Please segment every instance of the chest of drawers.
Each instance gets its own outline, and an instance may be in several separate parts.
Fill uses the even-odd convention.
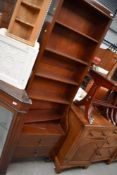
[[[53,157],[58,149],[60,145],[62,137],[64,136],[64,133],[60,125],[56,123],[52,123],[52,122],[50,123],[43,123],[29,124],[25,124],[22,131],[22,134],[14,154],[13,160],[15,161],[31,159],[36,159],[42,157]]]
[[[116,127],[109,122],[102,116],[96,111],[93,112],[93,116],[94,114],[95,116],[94,124],[90,125],[85,118],[84,114],[84,110],[74,105],[72,105],[69,115],[68,120],[69,118],[69,130],[66,138],[64,142],[55,159],[56,171],[59,172],[65,169],[73,167],[87,167],[92,163],[100,161],[105,161],[109,163],[115,160],[117,160],[117,127]]]

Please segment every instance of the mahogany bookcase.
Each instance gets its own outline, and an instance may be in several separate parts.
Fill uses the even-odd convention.
[[[35,132],[35,136],[40,136],[40,132],[35,130],[35,127],[42,128],[42,124],[47,132],[44,134],[46,138],[49,138],[50,134],[53,138],[53,144],[50,150],[48,146],[49,141],[46,142],[46,150],[48,150],[49,154],[42,154],[45,156],[50,156],[54,149],[54,146],[59,143],[59,140],[63,136],[63,132],[67,133],[67,124],[66,120],[70,106],[79,87],[90,66],[94,56],[96,49],[98,48],[104,37],[112,20],[112,13],[102,5],[96,1],[92,0],[83,0],[79,1],[75,0],[58,0],[57,2],[56,11],[53,19],[45,31],[41,44],[41,48],[34,68],[32,76],[28,84],[27,88],[27,92],[29,96],[32,100],[32,105],[30,109],[25,118],[25,123],[24,127],[27,127],[27,131],[23,130],[22,134],[27,136],[27,132],[31,135],[32,131],[29,129],[32,125]],[[16,148],[16,154],[20,148],[20,155],[14,154],[14,159],[22,159],[31,157],[34,157],[35,144],[32,144],[30,155],[25,153],[26,148],[30,148],[28,144],[23,144],[21,140]],[[51,128],[56,128],[59,133],[59,139],[57,139],[55,135],[55,130],[52,131],[48,130],[48,125],[49,127],[51,123]],[[39,143],[43,146],[43,138]],[[37,157],[41,156],[41,152],[37,154]],[[63,131],[62,133],[59,128],[59,126]]]

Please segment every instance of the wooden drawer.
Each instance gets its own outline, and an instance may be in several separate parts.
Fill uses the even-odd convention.
[[[117,137],[113,137],[115,136],[106,138],[105,143],[103,146],[106,147],[117,147]]]
[[[53,148],[45,146],[41,146],[39,147],[17,147],[15,153],[13,157],[14,161],[16,159],[28,159],[29,157],[29,159],[41,157],[45,157],[43,156],[48,157],[49,156],[52,149]]]
[[[101,128],[96,129],[98,128],[93,128],[91,129],[85,129],[83,135],[83,137],[90,138],[106,138],[110,133],[110,131],[109,130],[105,130]]]
[[[18,146],[46,146],[50,145],[51,146],[56,144],[63,137],[64,133],[60,125],[58,124],[48,123],[50,124],[42,123],[40,124],[28,124],[24,125],[24,126],[19,143],[18,142]]]
[[[102,148],[99,150],[97,150],[92,160],[94,161],[92,162],[98,161],[110,159],[113,155],[116,149],[117,148],[114,147],[110,148]]]
[[[42,136],[38,135],[23,135],[22,133],[20,141],[18,144],[18,146],[42,146],[53,145],[59,141],[60,137],[59,135],[59,137],[55,136],[46,136],[40,135]]]
[[[109,136],[115,137],[116,136],[117,138],[117,127],[113,128],[115,129],[110,130],[108,137]]]

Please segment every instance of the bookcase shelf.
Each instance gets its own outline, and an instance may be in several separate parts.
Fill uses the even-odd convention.
[[[49,102],[49,100],[53,102],[56,101],[59,103],[63,103],[68,104],[71,97],[68,95],[72,93],[72,89],[75,87],[73,85],[69,85],[70,86],[71,86],[70,90],[67,89],[68,85],[68,84],[55,81],[46,78],[38,77],[36,76],[34,81],[33,82],[33,89],[30,89],[28,93],[29,93],[29,97],[31,93],[31,97],[36,98],[34,99],[39,99],[46,100],[46,98]],[[47,86],[47,90],[46,88]]]
[[[33,28],[35,26],[30,23],[23,20],[19,18],[16,18],[16,22],[17,21],[20,23]]]
[[[41,6],[37,4],[34,4],[29,1],[29,2],[25,0],[23,0],[21,3],[27,6],[36,10],[40,10],[41,8]]]
[[[93,40],[88,41],[90,40],[89,39],[84,37],[83,36],[72,31],[67,30],[59,25],[58,23],[57,26],[55,22],[55,25],[52,33],[53,33],[49,39],[49,43],[47,45],[48,48],[51,48],[57,52],[61,53],[67,56],[68,54],[70,58],[82,60],[86,63],[89,63],[89,59],[87,59],[88,56],[90,58],[95,49],[96,49],[97,43],[91,41]]]
[[[21,41],[22,42],[26,43],[32,46],[34,46],[36,41],[37,40],[41,30],[47,12],[51,2],[51,0],[33,0],[35,1],[29,0],[17,0],[17,1],[14,12],[13,14],[8,28],[7,35]]]
[[[67,0],[69,1],[64,1],[64,2],[60,11],[59,12],[57,19],[58,20],[62,23],[75,29],[75,30],[85,34],[90,37],[95,39],[96,41],[100,41],[100,39],[106,27],[108,22],[112,17],[112,15],[110,11],[107,15],[106,11],[108,11],[102,7],[100,9],[100,7],[99,3],[95,2],[94,1],[94,0],[89,1],[87,0],[76,1],[73,3],[72,4],[72,0]],[[69,18],[68,16],[69,14]],[[77,21],[79,22],[76,22]]]
[[[84,61],[77,58],[64,53],[54,49],[47,47],[46,50],[52,53],[65,58],[68,59],[69,59],[76,62],[80,63],[86,66],[89,66],[87,65],[89,64]]]
[[[60,120],[61,116],[61,114],[57,114],[57,111],[51,110],[53,111],[45,110],[30,110],[29,113],[28,113],[26,118],[25,119],[25,123],[28,123],[26,124],[31,123],[43,122],[48,121],[56,121]]]
[[[21,39],[24,43],[26,39],[27,40],[30,36],[32,31],[32,26],[28,25],[26,24],[28,23],[21,23],[21,21],[17,20],[15,21],[15,25],[13,29],[11,30],[13,30],[13,34],[10,34],[10,36],[18,40],[20,40],[21,37],[23,39]]]
[[[32,105],[30,110],[26,116],[25,119],[25,123],[31,123],[50,121],[57,121],[61,119],[65,112],[66,104],[55,103],[53,102],[39,100],[35,100],[35,102],[33,99],[33,105]]]
[[[71,80],[63,79],[56,77],[54,77],[54,76],[50,74],[50,75],[40,72],[39,73],[35,73],[36,76],[45,78],[56,81],[64,83],[73,85],[78,86],[78,83],[75,82]]]
[[[81,32],[77,30],[76,30],[70,26],[58,20],[56,20],[56,23],[66,28],[67,31],[67,29],[72,31],[84,37],[85,37],[90,40],[96,43],[98,43],[98,40],[97,40],[93,38],[88,35],[86,35],[86,34]]]
[[[36,21],[39,14],[40,10],[35,10],[34,8],[30,8],[26,6],[23,4],[22,4],[17,14],[16,18],[17,20],[17,18],[22,20],[27,23],[27,22],[31,24],[31,22],[34,28],[34,26]],[[33,19],[32,17],[33,15]]]
[[[24,3],[28,5],[33,7],[33,5],[35,9],[35,5],[37,7],[40,7],[40,9],[43,4],[44,0],[23,0],[22,3]]]
[[[52,97],[48,96],[48,97],[45,95],[44,94],[38,95],[35,93],[31,93],[30,91],[29,95],[31,99],[36,100],[42,100],[43,101],[56,103],[65,104],[69,105],[70,103],[66,100],[62,98],[61,98],[57,97],[59,98],[55,97]]]

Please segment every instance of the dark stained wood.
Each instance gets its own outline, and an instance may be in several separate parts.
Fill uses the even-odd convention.
[[[11,85],[0,80],[0,91],[2,91],[7,94],[16,99],[19,101],[26,103],[29,103],[29,98],[25,90],[21,90]]]
[[[11,123],[10,126],[5,142],[5,144],[3,148],[0,160],[0,174],[4,173],[5,174],[9,164],[12,158],[14,150],[15,150],[17,143],[19,139],[24,122],[24,117],[28,110],[30,105],[31,105],[31,101],[28,97],[26,93],[26,92],[9,85],[8,84],[1,81],[0,82],[0,105],[13,113],[13,118]],[[1,114],[2,116],[2,113]]]
[[[2,9],[2,16],[1,27],[8,28],[9,23],[14,9],[16,2],[16,0],[5,0],[1,3],[3,4]]]
[[[43,122],[45,123],[35,124],[25,124],[23,128],[21,138],[16,149],[13,160],[21,160],[33,158],[44,157],[53,157],[57,151],[60,146],[60,141],[64,135],[64,132],[59,124],[53,122],[49,123]]]
[[[59,120],[59,122],[61,118],[64,113],[63,111],[65,111],[66,105],[65,103],[65,105],[56,103],[56,104],[52,102],[45,102],[42,100],[32,100],[32,105],[28,113],[26,114],[25,119],[25,123],[40,122],[49,121],[54,121]]]

